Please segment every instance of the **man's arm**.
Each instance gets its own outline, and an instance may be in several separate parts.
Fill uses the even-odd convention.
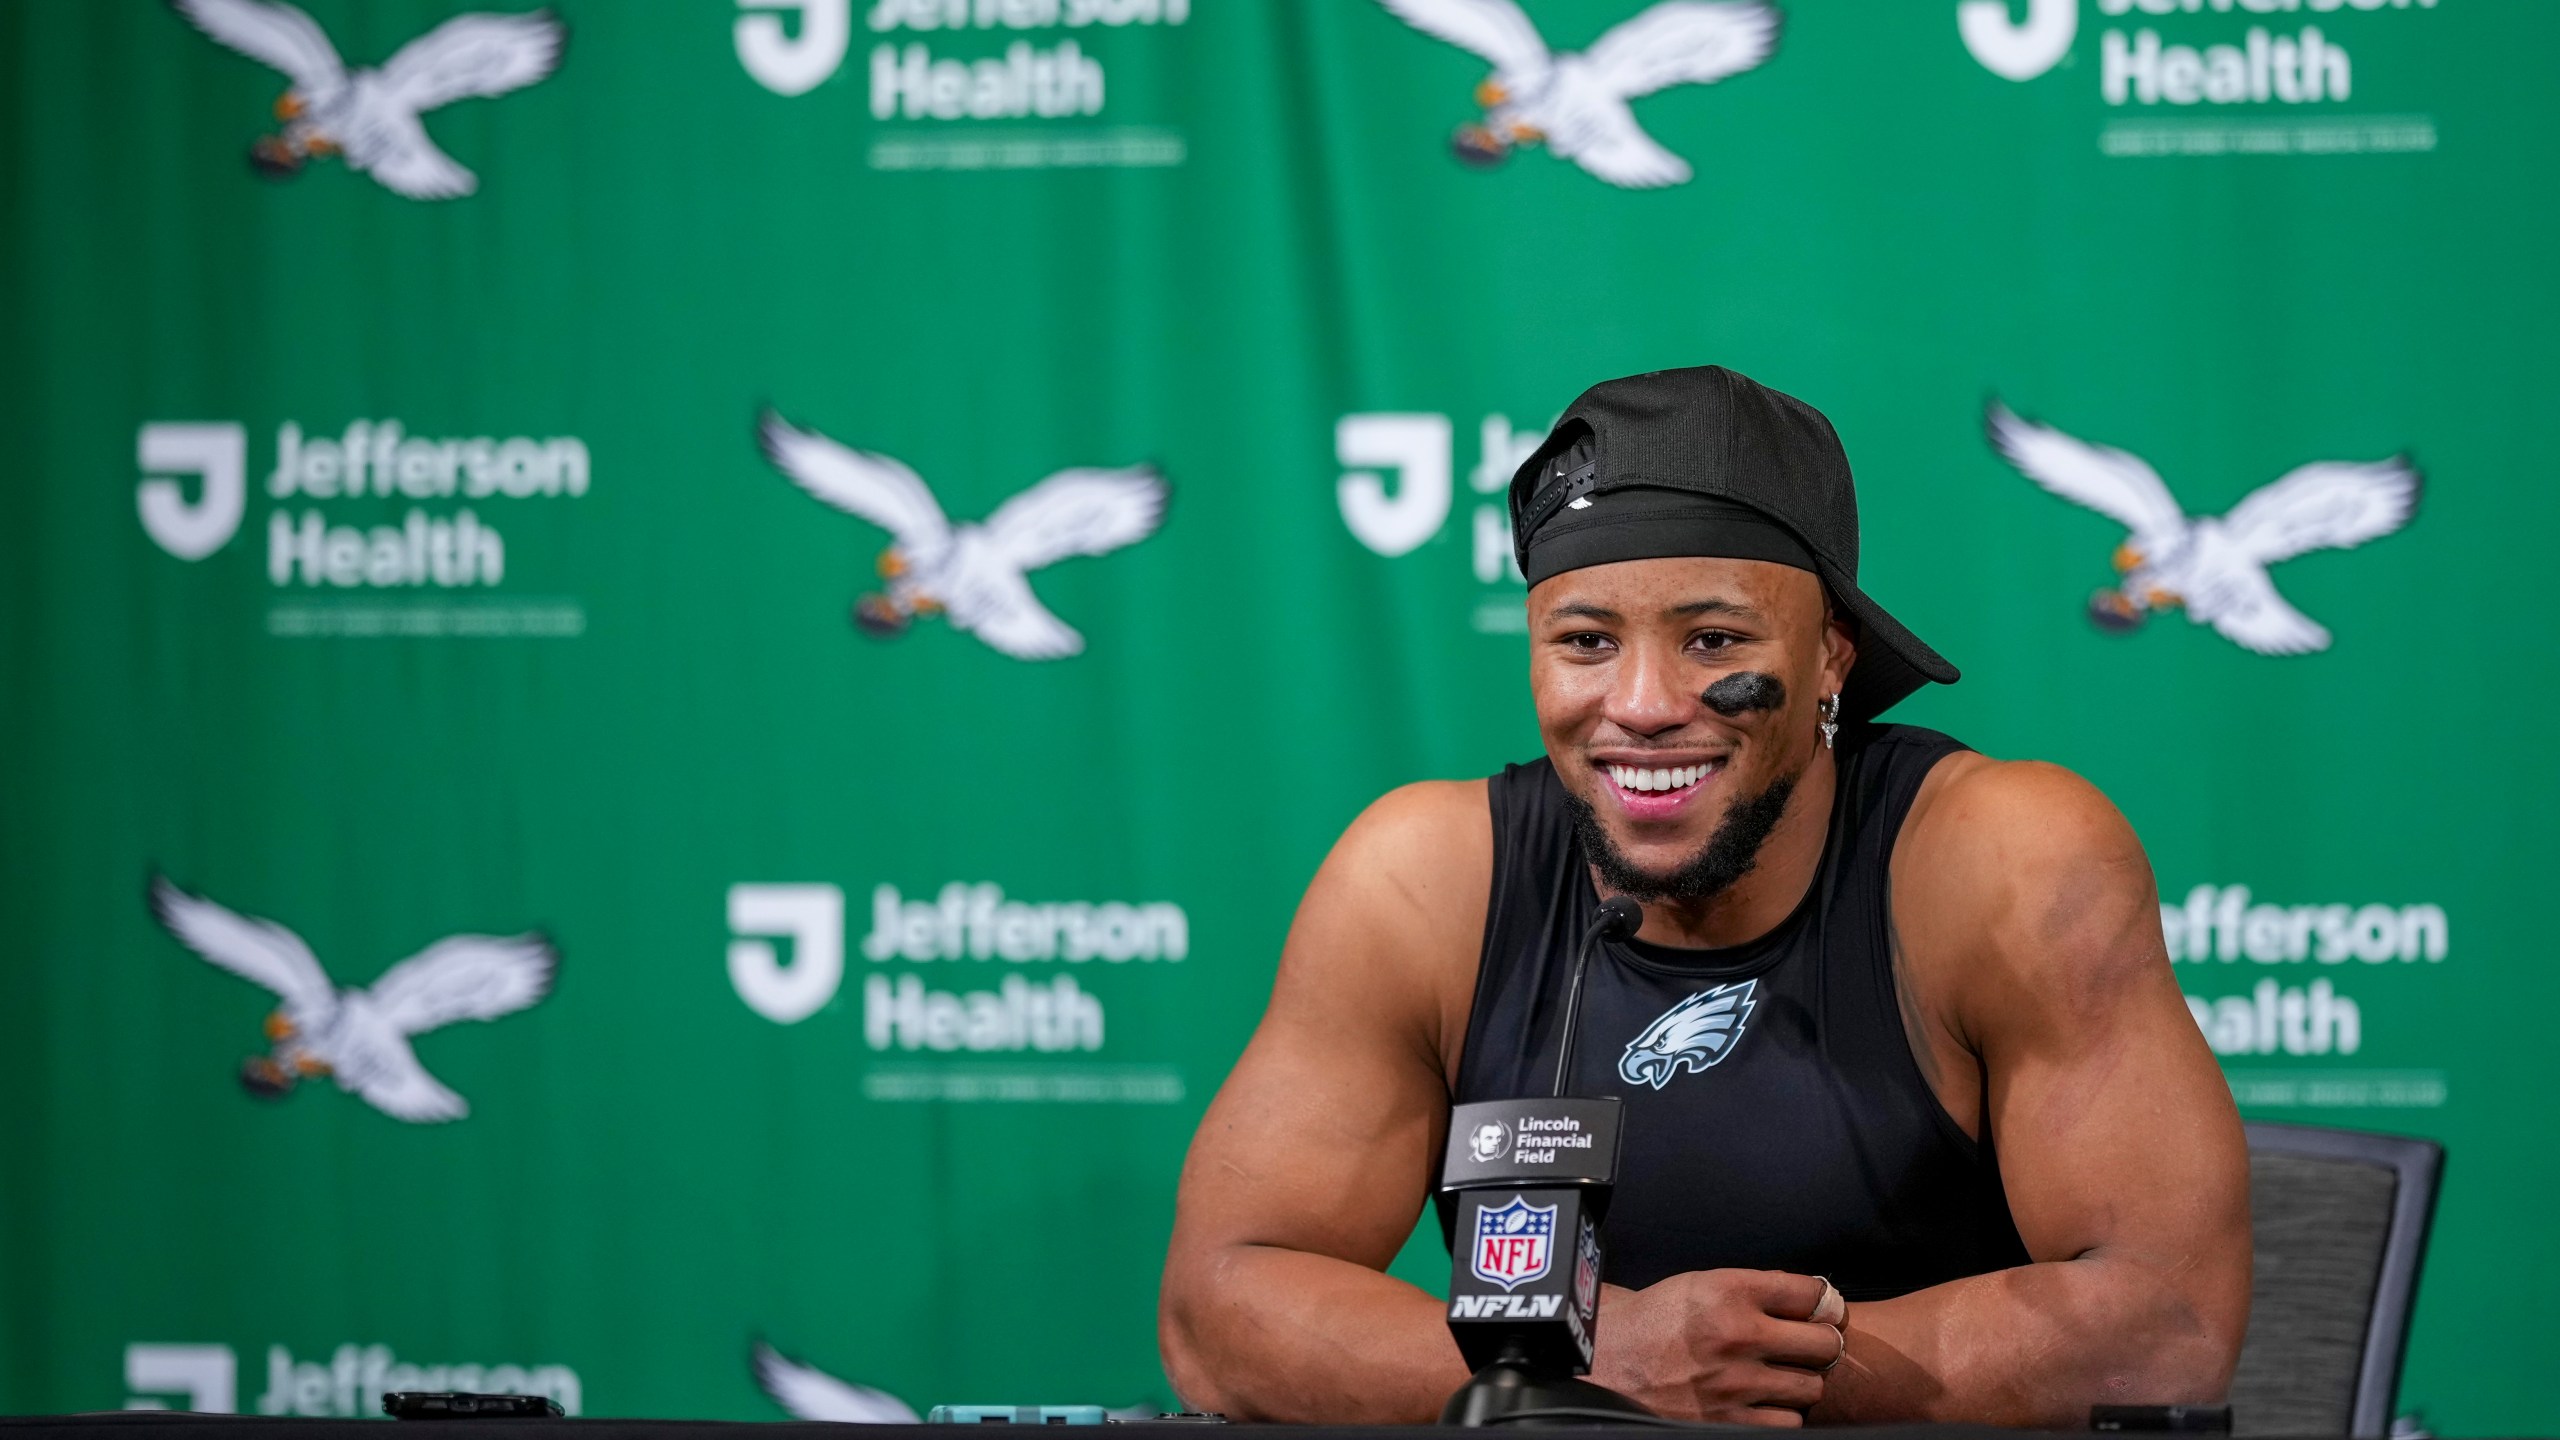
[[[1483,783],[1408,785],[1374,804],[1339,841],[1304,897],[1285,947],[1271,1003],[1255,1036],[1205,1116],[1185,1165],[1160,1303],[1159,1338],[1168,1373],[1186,1404],[1246,1419],[1406,1422],[1430,1420],[1467,1375],[1437,1299],[1382,1272],[1410,1235],[1435,1175],[1449,1107],[1449,1078],[1464,1031],[1491,878],[1491,825]]]
[[[1956,1419],[2016,1425],[2084,1426],[2091,1403],[2216,1403],[2225,1396],[2245,1327],[2252,1274],[2245,1143],[2229,1091],[2182,1000],[2164,951],[2155,881],[2132,830],[2098,791],[2061,769],[1958,757],[1933,774],[1896,849],[1893,883],[1898,965],[1915,1052],[1959,1117],[1968,1098],[1994,1140],[2009,1206],[2034,1263],[1850,1308],[1847,1352],[1812,1417],[1817,1421]]]

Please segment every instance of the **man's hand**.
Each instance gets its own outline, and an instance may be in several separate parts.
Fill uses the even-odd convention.
[[[1822,1279],[1782,1272],[1727,1269],[1676,1274],[1640,1291],[1603,1286],[1593,1381],[1637,1401],[1659,1415],[1707,1422],[1797,1426],[1824,1395],[1823,1371],[1843,1349],[1840,1330],[1811,1318],[1824,1305],[1836,1315],[1842,1307]]]

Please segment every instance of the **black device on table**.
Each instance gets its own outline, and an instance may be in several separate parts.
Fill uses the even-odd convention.
[[[396,1391],[383,1394],[382,1407],[385,1414],[404,1420],[535,1419],[563,1417],[562,1406],[545,1396],[456,1392],[412,1392]]]
[[[1603,1257],[1600,1230],[1616,1175],[1623,1107],[1616,1097],[1566,1097],[1582,983],[1592,952],[1603,940],[1628,938],[1641,926],[1642,911],[1634,901],[1618,896],[1604,903],[1580,948],[1567,997],[1553,1096],[1542,1098],[1477,1102],[1453,1107],[1436,1204],[1453,1260],[1447,1323],[1474,1375],[1447,1403],[1443,1424],[1604,1423],[1613,1417],[1650,1416],[1637,1402],[1583,1379],[1592,1365]]]
[[[2232,1428],[2231,1406],[2181,1405],[2120,1405],[2098,1404],[2091,1408],[2090,1429],[2097,1432],[2200,1433],[2228,1434]]]

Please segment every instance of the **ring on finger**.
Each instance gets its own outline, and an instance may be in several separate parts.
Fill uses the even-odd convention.
[[[1807,1318],[1816,1322],[1837,1325],[1846,1319],[1846,1299],[1826,1277],[1816,1277],[1822,1287],[1816,1299],[1812,1312]]]
[[[1844,1329],[1837,1325],[1831,1325],[1838,1343],[1838,1349],[1831,1361],[1813,1372],[1820,1375],[1827,1375],[1845,1358],[1847,1343]]]

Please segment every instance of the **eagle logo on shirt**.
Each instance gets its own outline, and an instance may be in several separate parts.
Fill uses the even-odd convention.
[[[1625,1049],[1618,1068],[1622,1080],[1660,1090],[1683,1070],[1702,1071],[1724,1060],[1740,1038],[1754,1003],[1755,979],[1716,986],[1684,998],[1648,1025]]]

